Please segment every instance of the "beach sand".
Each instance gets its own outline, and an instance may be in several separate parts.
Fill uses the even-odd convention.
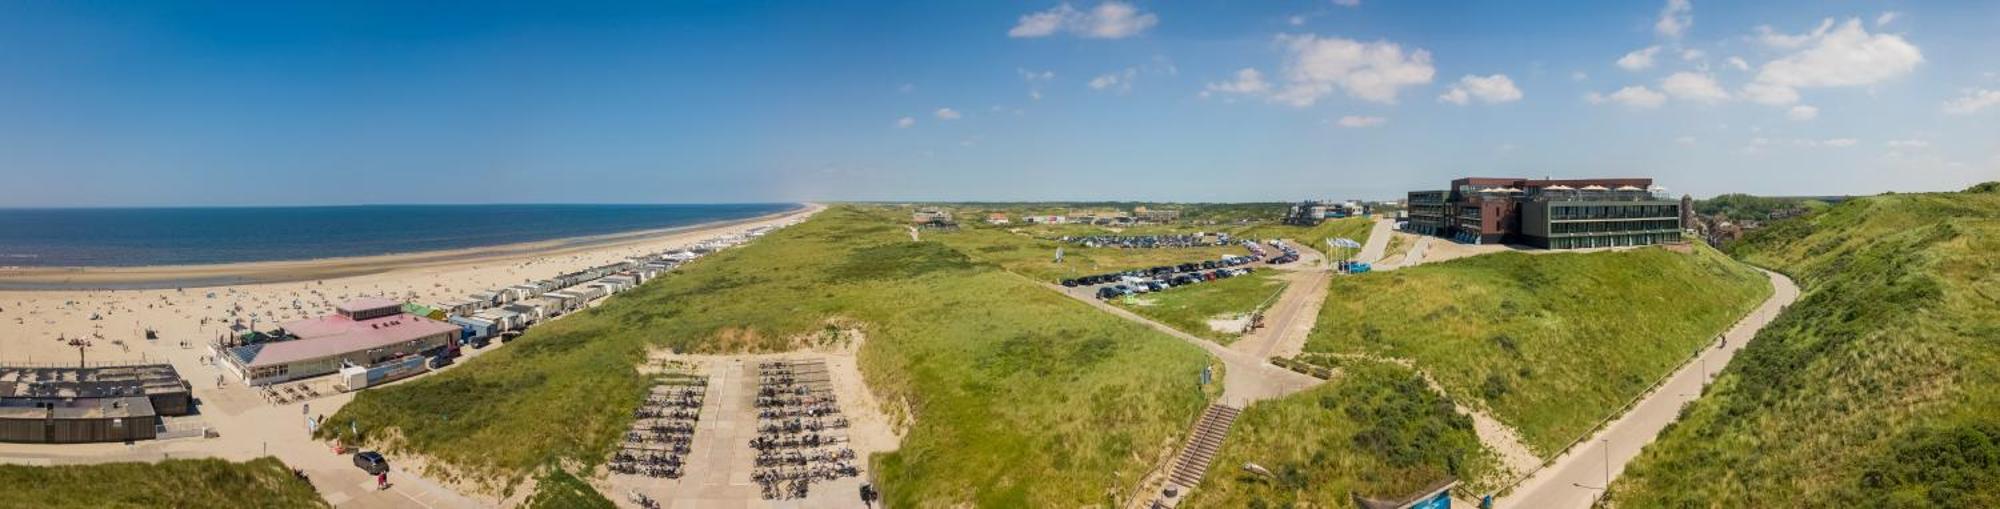
[[[144,441],[131,444],[0,444],[0,463],[39,465],[209,457],[240,461],[269,454],[309,473],[322,496],[335,505],[357,507],[493,507],[519,504],[519,497],[499,499],[401,469],[392,490],[379,490],[342,455],[330,454],[325,445],[308,437],[300,416],[333,414],[354,395],[330,392],[310,401],[273,405],[235,379],[218,386],[223,369],[203,363],[207,344],[239,320],[265,330],[285,321],[331,313],[333,304],[362,295],[432,303],[462,298],[469,294],[623,260],[630,257],[688,247],[704,240],[802,219],[825,208],[811,203],[801,210],[746,220],[663,232],[507,246],[472,251],[329,260],[173,268],[135,268],[89,272],[124,276],[123,282],[191,279],[221,274],[270,278],[286,281],[199,288],[127,290],[0,290],[0,364],[76,365],[80,358],[92,362],[166,361],[175,365],[201,402],[200,415],[171,419],[192,429],[212,429],[219,437]],[[421,459],[402,457],[391,459],[407,468]],[[361,274],[319,279],[322,274],[347,274],[360,269]],[[157,331],[158,340],[144,339],[147,328]]]
[[[464,298],[468,294],[532,281],[640,255],[688,246],[705,239],[802,218],[824,208],[812,204],[797,211],[751,219],[678,229],[450,251],[335,259],[191,266],[87,269],[0,269],[0,285],[141,286],[219,280],[257,281],[249,284],[134,290],[0,290],[0,363],[75,363],[81,357],[92,362],[154,359],[198,350],[239,321],[266,330],[282,322],[331,313],[333,304],[359,296],[378,296],[430,304]],[[158,340],[145,340],[145,329],[157,330]]]

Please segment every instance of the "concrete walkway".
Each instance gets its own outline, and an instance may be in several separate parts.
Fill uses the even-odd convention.
[[[1252,402],[1280,397],[1301,391],[1324,381],[1270,364],[1264,358],[1232,349],[1209,340],[1186,333],[1095,298],[1090,288],[1066,288],[1056,284],[1040,283],[1044,286],[1114,315],[1149,327],[1200,347],[1224,364],[1222,404],[1244,408]]]
[[[1378,218],[1374,223],[1368,238],[1359,252],[1353,257],[1352,261],[1371,263],[1379,262],[1386,251],[1388,243],[1393,231],[1394,219]]]
[[[1274,276],[1287,282],[1287,286],[1264,312],[1263,327],[1245,334],[1229,345],[1230,349],[1248,354],[1257,359],[1268,359],[1274,356],[1289,357],[1299,354],[1307,337],[1315,324],[1330,284],[1331,267],[1320,252],[1310,249],[1301,249],[1299,262],[1272,267],[1260,265],[1259,270],[1274,270],[1280,273]]]
[[[1670,424],[1679,417],[1681,407],[1700,394],[1714,373],[1720,372],[1755,335],[1798,298],[1801,292],[1790,278],[1774,272],[1764,271],[1775,289],[1771,297],[1724,334],[1725,340],[1710,344],[1701,353],[1674,372],[1663,384],[1644,396],[1628,411],[1587,439],[1579,443],[1515,486],[1511,492],[1497,500],[1496,507],[1531,509],[1589,508],[1602,495],[1604,487],[1617,478],[1631,461]]]

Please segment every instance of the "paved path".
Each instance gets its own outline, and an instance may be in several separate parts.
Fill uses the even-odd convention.
[[[1497,501],[1496,508],[1555,509],[1590,507],[1602,493],[1602,488],[1616,478],[1645,445],[1653,441],[1664,428],[1678,418],[1682,406],[1700,393],[1712,374],[1721,371],[1756,334],[1798,298],[1800,291],[1792,280],[1776,272],[1764,271],[1774,287],[1773,295],[1725,334],[1726,340],[1705,348],[1699,357],[1682,366],[1661,386],[1645,396],[1627,412],[1604,428],[1516,486],[1512,492]]]
[[[1377,218],[1374,223],[1371,232],[1360,251],[1351,260],[1372,263],[1380,261],[1386,251],[1393,229],[1394,219]]]
[[[1312,249],[1301,249],[1299,262],[1277,266],[1278,278],[1287,281],[1287,286],[1264,312],[1264,327],[1250,332],[1229,345],[1230,349],[1249,354],[1257,359],[1268,359],[1273,356],[1290,357],[1299,354],[1307,337],[1315,324],[1330,284],[1331,268],[1321,253]]]
[[[1221,402],[1241,409],[1252,402],[1279,397],[1303,390],[1324,381],[1269,364],[1266,360],[1178,330],[1095,298],[1090,288],[1066,288],[1059,285],[1040,283],[1045,286],[1117,316],[1142,324],[1202,348],[1223,363],[1226,369],[1223,374],[1224,393]]]

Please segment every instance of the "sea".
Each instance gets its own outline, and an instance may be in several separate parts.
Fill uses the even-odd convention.
[[[801,204],[766,203],[758,204],[590,205],[391,205],[283,207],[0,209],[0,267],[114,267],[212,264],[316,259],[461,249],[679,227],[750,218],[798,209]]]

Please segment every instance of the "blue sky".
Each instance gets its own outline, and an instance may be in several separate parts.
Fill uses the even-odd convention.
[[[229,3],[8,2],[0,9],[0,206],[867,200],[1142,200],[1226,201],[1393,197],[1458,176],[1652,176],[1677,193],[1823,194],[1956,189],[2000,175],[2000,2],[1841,1],[1472,3],[1303,0],[1248,2],[656,2],[542,5],[471,2],[353,2],[282,6]]]

